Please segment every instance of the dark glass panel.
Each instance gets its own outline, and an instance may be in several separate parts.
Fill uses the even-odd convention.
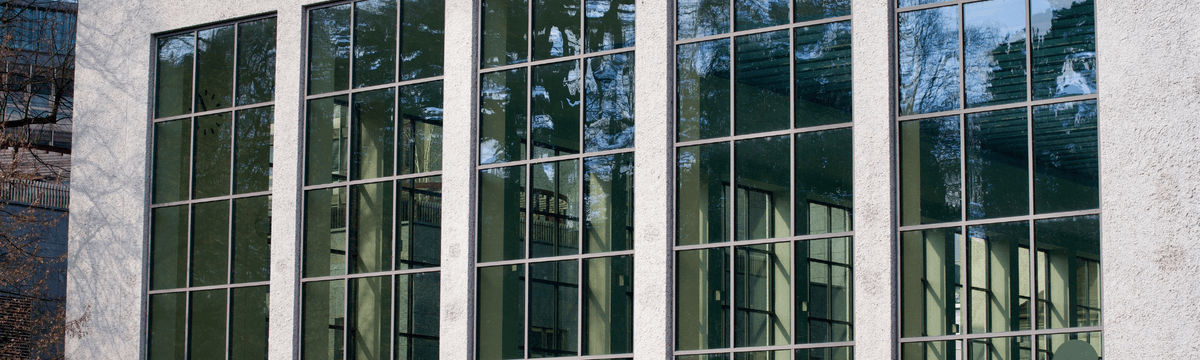
[[[730,241],[730,165],[730,146],[727,142],[680,148],[678,149],[677,170],[677,245],[691,245]]]
[[[584,151],[589,152],[634,147],[634,92],[635,88],[634,57],[632,53],[622,53],[586,59],[587,63],[585,78],[585,112]]]
[[[822,348],[810,349],[799,349],[795,351],[795,359],[800,360],[853,360],[854,347],[845,347]]]
[[[847,16],[851,14],[851,0],[795,0],[794,5],[794,22],[802,22],[834,17]]]
[[[899,7],[905,7],[929,4],[947,1],[952,1],[950,0],[899,0]]]
[[[149,295],[148,344],[146,351],[148,360],[185,360],[185,353],[187,297],[187,292]]]
[[[480,268],[478,277],[477,326],[477,359],[482,360],[518,359],[525,358],[525,265],[505,265],[501,266]]]
[[[1031,316],[1029,249],[1029,222],[1012,222],[968,227],[969,239],[966,243],[969,262],[967,272],[970,333],[999,332],[1030,330]]]
[[[984,339],[972,339],[967,341],[968,345],[969,360],[1020,360],[1031,359],[1032,342],[1030,337],[1026,336],[1024,337],[1008,337]]]
[[[400,49],[402,62],[400,67],[401,75],[401,81],[433,76],[439,76],[443,74],[444,39],[445,31],[445,10],[444,0],[402,0],[401,19],[400,29],[401,33]]]
[[[152,234],[150,248],[150,289],[154,290],[186,287],[188,258],[188,224],[189,214],[187,205],[175,206],[152,209]]]
[[[312,282],[303,284],[303,304],[301,318],[301,352],[300,357],[305,360],[342,360],[345,355],[344,351],[345,321],[345,280]]]
[[[585,9],[586,52],[594,52],[635,46],[635,28],[636,2],[632,0],[585,0]]]
[[[961,228],[947,228],[905,232],[901,233],[900,256],[901,260],[900,277],[901,327],[901,337],[935,336],[961,334],[959,311],[962,299],[961,257],[963,244]]]
[[[271,196],[261,196],[249,198],[235,199],[233,205],[233,232],[232,279],[233,283],[268,281],[270,276],[271,218]]]
[[[191,119],[182,119],[154,124],[154,153],[153,176],[153,203],[165,203],[184,200],[188,199],[190,182],[191,158]]]
[[[735,220],[737,240],[747,240],[773,238],[791,236],[791,177],[788,158],[791,145],[788,136],[781,136],[738,141],[735,143],[736,165]]]
[[[582,355],[595,355],[632,353],[634,336],[633,325],[633,258],[628,256],[622,256],[585,259],[582,271],[583,286],[582,319]]]
[[[304,249],[304,277],[314,277],[346,274],[346,188],[338,188],[314,190],[305,192],[305,215],[304,224],[305,228]]]
[[[748,30],[785,24],[789,22],[789,4],[790,0],[734,0],[735,26],[736,31]]]
[[[577,0],[534,0],[533,14],[533,38],[532,42],[533,54],[533,60],[542,60],[556,57],[578,55],[581,51],[580,8],[581,2]]]
[[[791,243],[776,243],[736,247],[735,252],[735,270],[734,275],[736,302],[734,330],[735,347],[789,345],[792,335],[790,323],[792,316],[791,288],[793,273],[791,268],[792,258]],[[791,360],[785,356],[779,360]]]
[[[964,20],[965,90],[967,107],[998,105],[1026,100],[1026,37],[1024,0],[993,0],[963,5]]]
[[[735,113],[736,135],[786,129],[789,127],[790,95],[789,36],[787,30],[736,37]]]
[[[694,355],[676,356],[675,359],[678,360],[729,360],[729,354],[721,354],[716,354]]]
[[[316,94],[346,89],[349,85],[351,42],[351,3],[313,10],[309,14],[309,31],[308,94]]]
[[[510,70],[481,74],[480,127],[479,131],[480,137],[480,163],[484,164],[525,159],[527,92],[528,79],[525,67]]]
[[[853,139],[852,130],[848,128],[797,134],[795,146],[796,211],[797,235],[821,234],[851,231],[853,227]]]
[[[677,93],[678,141],[697,140],[730,135],[731,102],[730,97],[730,41],[725,39],[682,45],[678,47],[677,74]]]
[[[305,159],[306,185],[317,185],[345,181],[347,177],[348,115],[349,111],[346,95],[324,99],[310,100],[307,108],[308,112],[305,137],[306,145]]]
[[[525,208],[525,166],[510,167],[482,170],[479,179],[479,212],[480,220],[478,250],[478,262],[499,261],[525,258]]]
[[[900,155],[901,225],[916,225],[961,220],[961,186],[959,117],[955,116],[904,122],[900,124]]]
[[[352,139],[350,154],[350,180],[369,179],[394,175],[395,127],[395,89],[388,88],[372,91],[353,94],[351,111]]]
[[[728,248],[716,248],[676,252],[676,261],[676,350],[696,350],[729,347],[730,335],[729,296],[731,261]]]
[[[937,342],[904,343],[900,345],[901,356],[900,360],[952,360],[961,359],[958,350],[961,343],[958,341],[935,341]]]
[[[483,68],[519,63],[528,61],[528,0],[483,0],[481,13],[482,43],[481,59]]]
[[[583,212],[585,221],[584,253],[592,253],[629,250],[633,248],[634,160],[633,152],[588,158],[584,160]]]
[[[196,79],[194,104],[196,112],[226,108],[231,106],[233,101],[233,80],[235,45],[235,29],[233,25],[197,31],[196,58]]]
[[[1028,145],[1027,115],[1026,108],[1014,109],[972,114],[967,115],[966,142],[966,184],[968,211],[968,220],[1025,215],[1029,214]]]
[[[234,167],[234,194],[266,191],[270,190],[273,177],[273,106],[238,111],[235,124]]]
[[[197,204],[193,206],[190,287],[228,284],[229,229],[230,205],[229,200]]]
[[[1045,358],[1045,354],[1051,355],[1050,359],[1103,359],[1102,332],[1090,332],[1047,335],[1042,335],[1038,336],[1038,345],[1041,358]]]
[[[269,101],[274,99],[276,59],[276,18],[268,18],[239,24],[237,58],[237,105],[243,105]]]
[[[750,352],[734,353],[734,360],[792,360],[788,350],[778,350],[776,351],[764,351]]]
[[[851,36],[851,23],[847,21],[799,28],[795,29],[795,119],[794,124],[795,128],[852,122]]]
[[[820,239],[796,242],[796,261],[794,271],[798,280],[796,288],[796,343],[801,344],[827,342],[853,341],[853,309],[853,240],[849,236],[840,238]]]
[[[1097,71],[1094,0],[1059,1],[1041,0],[1031,0],[1030,5],[1031,9],[1032,41],[1033,96],[1034,100],[1097,93]]]
[[[231,289],[232,293],[230,309],[230,340],[229,360],[260,360],[268,357],[268,342],[269,290],[267,286],[252,287]]]
[[[396,276],[395,299],[396,303],[394,360],[414,360],[437,359],[439,347],[439,324],[440,274],[435,272]]]
[[[531,108],[532,158],[540,158],[580,153],[580,75],[579,64],[576,60],[547,65],[532,67]]]
[[[347,358],[358,360],[389,360],[391,353],[391,338],[392,280],[390,276],[350,279],[348,292],[349,300],[347,304],[347,335],[349,339],[347,343]]]
[[[392,255],[393,183],[389,181],[378,183],[350,186],[350,197],[351,203],[349,219],[349,237],[348,242],[349,274],[385,271],[392,269],[391,260]]]
[[[405,174],[438,171],[442,170],[443,118],[443,83],[438,81],[407,86],[400,88],[400,139],[399,174]]]
[[[428,177],[409,180],[402,180],[398,182],[399,189],[396,219],[397,233],[396,256],[396,269],[401,270],[440,266],[441,211],[442,183],[441,177]]]
[[[560,261],[530,264],[529,342],[529,358],[574,356],[578,355],[577,330],[579,326],[579,263],[575,260]]]
[[[530,165],[533,189],[530,198],[531,209],[530,250],[530,258],[579,254],[579,188],[579,160],[569,160],[556,162]]]
[[[899,62],[900,92],[899,107],[900,115],[908,115],[953,110],[961,107],[960,95],[959,15],[957,6],[944,7],[903,13],[898,14],[899,28]]]
[[[195,199],[226,195],[230,194],[230,178],[232,151],[232,138],[233,126],[231,112],[222,114],[210,115],[196,118],[194,132],[195,136],[194,157],[192,177],[193,185],[192,194]]]
[[[1101,273],[1100,223],[1097,215],[1083,216],[1035,221],[1035,239],[1037,254],[1038,329],[1049,329],[1073,327],[1100,326],[1102,321],[1101,306],[1102,302],[1100,277]]]
[[[395,82],[396,60],[397,5],[396,0],[366,0],[354,3],[354,9],[353,54],[354,58],[353,67],[354,88]]]
[[[155,101],[155,118],[160,118],[184,114],[191,112],[192,104],[193,63],[195,42],[194,33],[187,33],[158,39],[157,50]]]
[[[1086,101],[1033,107],[1034,121],[1034,181],[1035,213],[1039,214],[1099,208],[1099,179],[1097,101]]]
[[[681,0],[676,2],[677,26],[677,38],[681,40],[692,38],[725,33],[730,32],[730,1],[714,0]]]
[[[191,299],[189,310],[189,329],[188,359],[225,359],[226,347],[226,316],[227,290],[223,289],[200,291],[190,293]]]

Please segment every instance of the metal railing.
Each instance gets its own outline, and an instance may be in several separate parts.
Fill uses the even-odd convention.
[[[69,202],[69,186],[65,184],[43,182],[41,181],[13,181],[0,183],[0,202],[16,203],[33,206],[56,209],[66,210]]]

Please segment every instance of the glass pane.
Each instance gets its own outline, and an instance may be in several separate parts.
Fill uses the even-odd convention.
[[[680,40],[711,35],[726,33],[730,31],[730,2],[723,0],[678,0],[677,5],[677,36]]]
[[[212,202],[193,205],[192,234],[191,286],[206,286],[227,284],[228,278],[229,228],[230,206],[229,201]]]
[[[347,310],[348,326],[348,336],[353,340],[347,342],[347,359],[362,360],[389,360],[391,351],[391,340],[389,335],[391,328],[391,316],[392,280],[390,276],[350,279],[348,293],[350,297]]]
[[[437,359],[439,346],[439,324],[440,274],[435,272],[407,275],[396,275],[396,310],[395,325],[396,329],[395,350],[395,360]]]
[[[678,360],[729,360],[729,354],[706,354],[704,355],[698,355],[676,356],[675,359]]]
[[[798,128],[848,122],[852,122],[851,36],[851,25],[849,21],[795,29],[795,119],[794,126]]]
[[[901,219],[902,225],[916,225],[961,220],[961,186],[959,117],[955,116],[945,117],[900,123],[900,161]]]
[[[1024,215],[1029,215],[1028,144],[1027,115],[1026,108],[1014,109],[972,114],[967,115],[966,142],[966,188],[969,220]]]
[[[517,68],[512,70],[489,73],[481,75],[480,123],[480,163],[484,164],[525,159],[526,128],[527,124],[526,115],[527,108],[526,89],[528,82],[526,68]]]
[[[354,3],[354,62],[353,67],[354,75],[354,88],[395,82],[396,60],[397,5],[396,0],[366,0]]]
[[[795,142],[796,212],[797,235],[808,235],[840,232],[852,230],[853,218],[852,130],[848,128],[797,134]]]
[[[1102,332],[1086,332],[1080,333],[1045,335],[1038,336],[1039,359],[1103,359]]]
[[[800,279],[796,288],[796,343],[801,344],[811,343],[853,341],[853,260],[852,238],[848,237],[811,240],[796,243],[796,278]]]
[[[190,179],[191,161],[191,120],[187,119],[154,123],[153,203],[165,203],[188,199]]]
[[[226,108],[232,106],[233,79],[235,44],[235,27],[231,25],[212,29],[197,31],[195,106],[194,111],[198,112]]]
[[[314,277],[345,274],[346,266],[346,188],[338,188],[314,190],[305,192],[305,215],[304,224],[305,228],[304,251],[304,277]]]
[[[309,14],[309,33],[308,94],[316,94],[346,89],[349,85],[351,29],[351,4],[346,4],[313,10]]]
[[[188,355],[188,359],[220,359],[225,357],[226,343],[226,289],[191,292],[189,335],[190,339]]]
[[[676,350],[694,350],[729,347],[730,318],[729,313],[730,261],[729,248],[722,248],[682,251],[676,252]]]
[[[477,319],[477,359],[482,360],[517,359],[525,358],[525,273],[524,264],[479,268],[478,284]]]
[[[580,141],[580,100],[580,73],[577,60],[534,67],[532,69],[531,107],[533,158],[540,158],[579,153]]]
[[[964,5],[965,77],[966,102],[968,107],[996,105],[1026,100],[1026,37],[1024,0],[993,0]]]
[[[187,205],[175,206],[152,209],[152,234],[150,248],[150,270],[151,290],[186,287],[188,258],[188,222],[189,214]]]
[[[443,75],[443,62],[445,29],[444,0],[402,0],[401,21],[401,42],[400,46],[401,56],[401,81],[433,76]]]
[[[222,114],[210,115],[196,118],[194,133],[195,135],[193,181],[193,198],[197,199],[217,196],[228,195],[230,191],[230,178],[232,150],[232,123],[231,112]]]
[[[585,259],[582,277],[584,283],[583,296],[582,355],[620,354],[633,352],[633,265],[632,255],[612,257]]]
[[[790,196],[791,190],[790,165],[787,159],[791,144],[787,136],[781,136],[738,141],[735,143],[736,165],[736,206],[736,240],[747,240],[773,238],[790,236],[791,204]]]
[[[961,228],[948,228],[905,232],[901,233],[901,267],[900,271],[901,337],[938,336],[960,334],[960,312],[962,292],[961,265],[962,242]]]
[[[788,63],[790,41],[788,31],[778,31],[740,37],[736,38],[736,49],[735,118],[737,135],[786,129],[789,127],[790,98],[790,67]]]
[[[795,0],[794,17],[794,22],[802,22],[834,17],[847,16],[851,14],[851,0]]]
[[[581,35],[580,26],[580,0],[534,0],[533,15],[533,40],[532,44],[534,61],[556,57],[576,55],[580,53],[580,39]]]
[[[736,247],[735,253],[735,289],[736,293],[735,330],[735,347],[788,345],[792,336],[790,325],[792,316],[791,287],[793,273],[791,268],[792,256],[790,242]]]
[[[155,117],[160,118],[184,114],[191,112],[194,46],[195,38],[191,32],[174,36],[158,39],[156,73],[155,104]]]
[[[151,360],[185,360],[186,321],[187,300],[187,292],[149,295],[148,335],[147,358]]]
[[[730,41],[725,39],[682,45],[678,47],[677,74],[678,78],[677,93],[678,141],[697,140],[730,135]]]
[[[968,341],[968,346],[969,360],[1020,360],[1031,359],[1032,342],[1030,337],[1026,336],[1024,337],[1012,337],[981,339],[973,339]]]
[[[799,349],[795,351],[795,360],[853,360],[854,351],[853,347],[835,347],[833,348],[805,349]]]
[[[350,194],[352,203],[350,217],[349,246],[349,273],[361,273],[385,271],[391,269],[392,246],[393,182],[387,182],[350,186]]]
[[[521,166],[482,170],[479,179],[480,192],[479,197],[480,225],[478,247],[478,262],[509,260],[525,258],[525,203],[525,168]]]
[[[443,118],[443,86],[441,81],[406,86],[401,88],[400,95],[401,119],[400,140],[399,174],[407,174],[442,170]]]
[[[351,180],[368,179],[394,175],[395,127],[395,89],[389,88],[373,91],[353,94],[351,118],[353,132],[350,156],[350,168]]]
[[[623,53],[587,59],[585,86],[586,91],[584,145],[587,152],[634,147],[634,57],[632,53]]]
[[[734,360],[792,360],[788,350],[778,350],[776,351],[764,351],[752,352],[734,353]]]
[[[528,0],[483,0],[481,19],[482,36],[481,40],[482,46],[481,56],[483,68],[524,62],[528,61],[527,35],[528,31]]]
[[[636,2],[632,0],[586,0],[585,5],[585,27],[587,42],[587,52],[594,52],[635,46],[635,14]]]
[[[236,135],[234,152],[234,190],[235,194],[266,191],[270,190],[273,177],[273,106],[268,106],[238,112],[236,122]]]
[[[266,358],[268,351],[268,342],[269,290],[267,286],[240,288],[232,289],[232,295],[230,309],[230,343],[229,360],[257,360]]]
[[[268,281],[270,276],[271,218],[271,196],[261,196],[234,200],[233,217],[233,227],[232,282],[237,283],[247,282]]]
[[[1097,104],[1095,100],[1034,107],[1034,182],[1035,210],[1038,214],[1099,208],[1099,176],[1098,153]]]
[[[735,26],[736,31],[748,30],[785,24],[789,22],[789,4],[790,0],[734,0]]]
[[[625,153],[606,156],[587,158],[584,162],[583,212],[585,219],[584,253],[592,253],[629,250],[633,248],[634,160],[634,153]]]
[[[678,148],[677,209],[677,245],[693,245],[729,241],[730,213],[730,143],[717,143],[682,148]]]
[[[533,188],[530,200],[532,208],[530,258],[579,254],[579,193],[580,189],[578,160],[556,162],[531,165]]]
[[[899,29],[899,54],[900,96],[899,105],[900,115],[909,115],[951,110],[960,108],[960,90],[959,23],[957,6],[944,7],[903,13],[898,13]]]
[[[530,316],[529,340],[530,358],[573,356],[578,355],[577,332],[579,325],[579,274],[578,262],[574,260],[531,264],[530,302],[529,306]]]
[[[301,358],[305,360],[342,360],[344,356],[345,304],[345,280],[313,282],[304,283],[301,333],[302,332]]]
[[[237,105],[251,104],[274,100],[276,57],[276,18],[268,18],[239,24],[237,59]]]
[[[901,344],[901,360],[954,360],[961,359],[959,352],[962,343],[958,341],[940,341],[938,342],[908,343]]]
[[[1038,319],[1038,329],[1092,326],[1101,326],[1101,266],[1099,217],[1095,215],[1035,221],[1035,241],[1037,249]]]
[[[345,181],[347,173],[346,164],[348,116],[349,111],[346,96],[312,100],[308,104],[308,114],[306,128],[306,163],[305,167],[306,175],[306,185],[317,185]]]
[[[1029,3],[1031,8],[1032,40],[1033,80],[1034,100],[1097,93],[1097,71],[1094,1],[1075,1],[1065,2],[1045,0],[1033,0]]]
[[[396,269],[401,270],[440,266],[441,211],[442,183],[441,177],[428,177],[411,180],[399,180],[400,193],[398,197],[396,220],[397,231],[396,260]]]
[[[970,238],[966,245],[969,256],[968,272],[970,333],[975,333],[1029,330],[1031,322],[1030,314],[1031,302],[1030,294],[1029,239],[1029,222],[1013,222],[969,227],[968,232]]]

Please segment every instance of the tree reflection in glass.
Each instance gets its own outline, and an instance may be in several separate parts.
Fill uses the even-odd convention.
[[[246,110],[238,111],[235,125],[236,137],[234,147],[234,193],[238,194],[270,190],[273,172],[273,105]]]
[[[1033,75],[1034,100],[1067,96],[1093,94],[1097,93],[1097,70],[1095,24],[1095,0],[1056,1],[1048,0],[1033,0],[1029,3],[1031,8]]]
[[[480,56],[483,68],[519,63],[528,61],[528,0],[481,0],[481,40],[482,48]]]
[[[736,49],[735,118],[736,135],[787,129],[789,127],[790,93],[789,34],[787,30],[736,37],[735,45]]]
[[[397,5],[395,0],[367,0],[354,3],[354,25],[353,36],[354,48],[353,75],[355,88],[387,83],[395,81],[396,57],[396,27]]]
[[[848,122],[852,121],[851,41],[851,23],[848,21],[804,27],[795,29],[795,48],[794,52],[795,70],[795,115],[794,126],[798,128]]]
[[[606,156],[591,157],[584,160],[583,212],[585,220],[584,253],[592,253],[629,250],[633,248],[633,201],[634,157],[631,152]]]
[[[676,2],[677,26],[676,25],[677,37],[679,40],[725,33],[730,31],[730,3],[726,0],[681,0]]]
[[[400,80],[408,80],[433,76],[439,76],[443,74],[443,62],[445,29],[444,0],[402,0],[402,5],[400,30],[401,40],[400,49],[402,62],[400,66]]]
[[[1099,208],[1099,178],[1097,100],[1086,101],[1039,106],[1033,108],[1034,118],[1034,183],[1035,213],[1039,214]]]
[[[850,0],[795,0],[794,7],[794,22],[802,22],[834,17],[837,17],[850,15]]]
[[[961,186],[959,118],[955,116],[904,122],[900,124],[900,187],[901,225],[914,225],[962,220],[961,208],[962,204]]]
[[[344,4],[336,6],[314,10],[309,13],[308,86],[308,94],[317,94],[346,89],[349,85],[351,30],[350,18],[351,4]]]
[[[899,105],[900,115],[910,115],[951,110],[960,108],[960,74],[958,8],[954,6],[945,7],[902,13],[898,14],[900,98]]]
[[[678,141],[697,140],[730,135],[730,98],[730,39],[721,39],[709,41],[678,46],[677,75],[677,95]]]
[[[1026,88],[1025,43],[1026,37],[1024,3],[1020,0],[992,0],[963,5],[964,19],[965,86],[967,107],[996,105],[1026,100]]]
[[[634,57],[632,53],[622,53],[587,59],[584,83],[586,95],[585,112],[584,150],[590,152],[634,147]]]
[[[232,283],[268,281],[270,276],[270,255],[271,239],[270,235],[271,219],[271,196],[261,196],[249,198],[235,199],[233,205],[233,221],[232,267]]]
[[[580,141],[580,85],[581,75],[578,61],[564,62],[533,67],[530,105],[532,148],[532,158],[541,158],[579,153]]]
[[[233,120],[230,112],[197,117],[194,130],[195,138],[195,145],[193,151],[193,163],[192,180],[193,184],[192,195],[195,199],[226,195],[230,194],[230,173],[231,169]]]
[[[526,94],[528,81],[525,67],[510,70],[494,72],[481,75],[481,84],[479,144],[480,164],[520,160],[525,159],[526,125],[526,111],[527,107]]]
[[[442,169],[443,117],[443,89],[441,81],[436,81],[400,87],[400,133],[398,162],[398,174],[406,174],[437,171]]]
[[[189,33],[158,39],[155,90],[155,119],[188,113],[192,111],[192,102],[193,64],[195,45],[195,38],[193,33]]]
[[[233,78],[235,45],[235,38],[234,25],[202,30],[197,32],[196,57],[196,83],[194,104],[196,112],[226,108],[232,106]]]
[[[592,52],[616,49],[633,46],[635,45],[635,12],[636,4],[634,0],[585,0],[585,12],[586,52]]]
[[[735,31],[749,30],[785,24],[789,22],[789,0],[734,0],[735,26]]]
[[[244,105],[274,100],[276,57],[276,18],[271,18],[238,24],[237,69],[237,105]]]
[[[532,41],[533,55],[533,60],[541,60],[557,57],[581,54],[580,5],[580,0],[534,0],[533,15],[533,37]]]
[[[350,147],[350,180],[369,179],[394,175],[395,125],[395,88],[383,89],[353,94],[351,106],[351,129],[353,142]]]

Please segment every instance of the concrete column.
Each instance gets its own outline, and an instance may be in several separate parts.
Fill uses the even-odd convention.
[[[302,113],[305,75],[304,16],[300,3],[282,8],[277,14],[275,107],[272,197],[270,304],[268,330],[268,358],[274,360],[291,360],[299,357],[299,301],[301,293],[299,275],[303,226],[302,183],[304,117]]]
[[[895,52],[893,43],[895,28],[892,0],[853,0],[852,43],[854,138],[853,142],[854,204],[854,293],[855,357],[861,359],[895,359],[897,355],[897,262],[896,175],[895,154]]]

